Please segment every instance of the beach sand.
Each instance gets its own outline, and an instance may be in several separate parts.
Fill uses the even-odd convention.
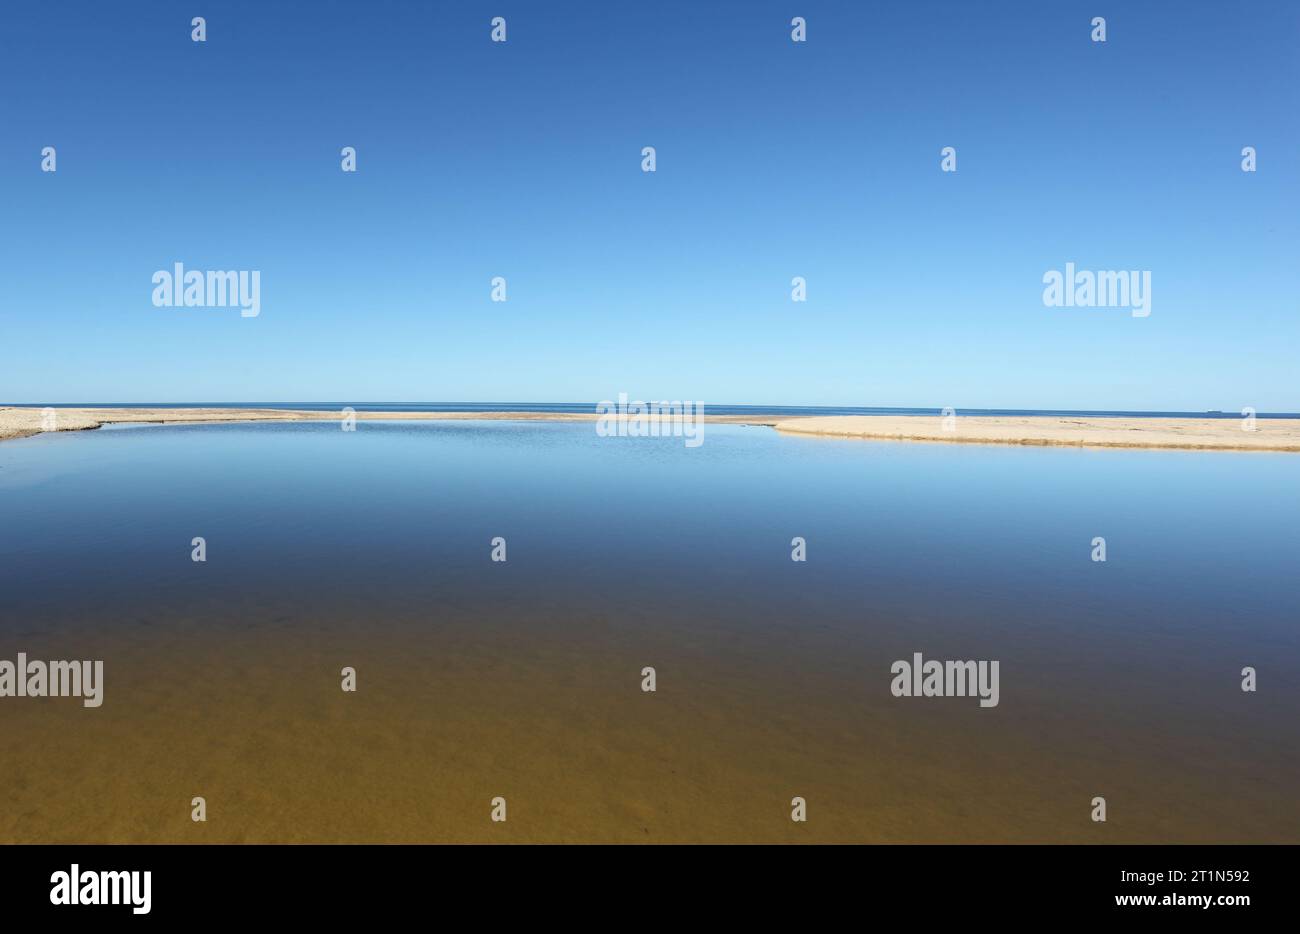
[[[1300,451],[1300,419],[1256,419],[1254,430],[1243,429],[1244,419],[1029,416],[958,416],[950,421],[948,431],[941,416],[847,416],[811,417],[779,422],[774,426],[781,432],[826,436],[887,440],[965,443],[1213,450]]]
[[[54,431],[69,431],[96,429],[109,423],[184,423],[189,424],[231,422],[339,421],[342,416],[339,410],[320,411],[222,408],[59,408],[55,412]],[[474,412],[360,411],[355,413],[356,420],[519,420],[576,422],[597,420],[595,410],[590,413],[513,412],[509,411]],[[0,440],[42,433],[43,409],[34,407],[0,407]],[[705,422],[774,426],[782,416],[704,415]]]
[[[756,414],[752,415],[705,415],[705,422],[775,427],[780,432],[843,438],[933,442],[1211,450],[1300,451],[1300,419],[1257,419],[1254,430],[1243,430],[1244,419],[1029,416],[955,416],[948,431],[941,416],[828,416],[794,417]],[[284,421],[338,421],[342,415],[338,411],[190,408],[61,408],[55,410],[55,430],[88,430],[110,423],[182,423]],[[597,413],[495,412],[395,412],[363,411],[355,413],[358,420],[480,420],[595,421]],[[43,409],[32,407],[0,407],[0,440],[41,433]]]

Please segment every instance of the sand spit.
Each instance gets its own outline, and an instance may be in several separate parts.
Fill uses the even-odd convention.
[[[957,416],[946,424],[941,416],[830,416],[778,421],[775,427],[780,432],[865,439],[962,443],[1201,450],[1300,451],[1300,419],[1257,419],[1252,430],[1244,430],[1244,419],[1026,416]]]
[[[59,408],[55,409],[54,430],[67,431],[94,429],[109,423],[182,423],[286,421],[340,421],[342,412],[264,409],[166,408]],[[577,422],[597,420],[595,409],[590,413],[498,412],[394,412],[360,411],[355,413],[357,420],[516,420]],[[32,407],[0,407],[0,440],[42,433],[43,409]],[[787,416],[735,415],[704,415],[704,422],[772,426]],[[649,416],[652,422],[659,416]]]
[[[705,415],[704,422],[774,427],[780,432],[830,437],[931,442],[1204,450],[1300,451],[1300,419],[1257,419],[1254,430],[1243,430],[1243,419],[1026,416],[956,416],[948,431],[941,416],[798,416],[760,415]],[[55,431],[95,429],[106,423],[183,423],[285,421],[339,421],[341,412],[266,409],[162,408],[55,408]],[[576,422],[597,420],[597,413],[493,412],[383,412],[357,411],[357,420],[519,420]],[[0,440],[41,433],[44,410],[32,407],[0,407]]]

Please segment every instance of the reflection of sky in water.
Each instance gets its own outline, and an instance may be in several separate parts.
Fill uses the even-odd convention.
[[[0,446],[0,569],[10,622],[34,633],[65,624],[193,614],[237,629],[285,619],[383,620],[434,626],[452,610],[525,627],[542,612],[561,631],[598,617],[606,626],[672,632],[717,651],[761,651],[762,637],[800,631],[811,641],[800,664],[815,668],[853,657],[871,668],[922,649],[931,657],[1000,658],[1016,684],[1052,691],[1071,681],[1085,694],[1113,681],[1124,698],[1171,679],[1190,685],[1249,664],[1265,665],[1275,689],[1300,670],[1294,611],[1300,592],[1293,561],[1300,550],[1299,459],[1288,455],[1126,451],[868,442],[784,436],[759,426],[707,425],[703,446],[687,450],[682,439],[600,438],[590,423],[492,422],[361,422],[352,434],[331,423],[132,427],[21,440]],[[508,564],[489,561],[490,540],[499,534],[508,541]],[[190,562],[190,540],[200,534],[208,541],[208,563]],[[807,539],[808,563],[790,561],[790,541]],[[1108,562],[1091,562],[1092,538],[1106,537]]]
[[[1250,632],[1294,652],[1290,619],[1300,593],[1293,563],[1300,543],[1300,460],[1290,455],[1077,450],[825,440],[783,436],[764,428],[709,424],[703,447],[687,450],[680,439],[600,439],[589,424],[507,422],[361,423],[355,434],[328,424],[133,427],[7,442],[0,450],[0,569],[9,601],[46,600],[52,592],[134,599],[172,589],[309,585],[311,591],[418,581],[471,594],[478,588],[547,580],[555,587],[669,596],[695,591],[793,596],[801,591],[849,612],[903,595],[965,609],[984,598],[1055,606],[1049,618],[1089,616],[1088,628],[1103,632],[1122,620],[1141,619],[1149,626]],[[488,562],[488,540],[498,534],[509,540],[509,568]],[[207,537],[210,561],[200,572],[189,560],[189,540]],[[801,567],[789,561],[790,538],[807,538],[810,561]],[[1091,539],[1106,536],[1109,562],[1090,562]]]

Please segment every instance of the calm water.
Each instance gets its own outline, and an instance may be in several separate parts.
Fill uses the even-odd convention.
[[[680,439],[597,438],[590,423],[361,421],[353,434],[332,423],[114,427],[0,443],[0,657],[103,658],[105,705],[89,711],[73,700],[0,699],[0,840],[449,840],[1300,841],[1300,639],[1297,635],[1300,460],[1291,455],[1121,451],[878,443],[783,436],[764,428],[708,424],[702,448],[686,449]],[[928,659],[999,659],[1001,704],[985,710],[972,698],[893,698],[889,665],[919,650]],[[207,797],[209,822],[189,821],[191,796]],[[788,820],[793,795],[808,799],[808,823]],[[505,825],[487,819],[495,795],[510,802]],[[1108,823],[1088,819],[1093,796],[1107,797]],[[338,689],[343,665],[358,670],[356,694]],[[1240,670],[1258,668],[1259,692],[1242,693]],[[508,562],[489,561],[492,537],[507,539]],[[208,562],[190,561],[192,537],[207,538]],[[642,667],[656,667],[658,692],[640,691]],[[808,562],[790,561],[792,537],[807,539]],[[1095,535],[1107,538],[1107,563],[1089,560]]]
[[[193,408],[283,409],[309,411],[340,411],[346,406],[356,411],[489,413],[512,412],[566,413],[588,415],[595,411],[597,403],[470,403],[444,402],[231,402],[154,403],[53,403],[55,408],[128,408],[133,407],[159,409]],[[781,415],[790,416],[875,415],[940,415],[943,409],[937,407],[777,406],[707,403],[706,410],[713,415]],[[1007,416],[1155,417],[1184,417],[1240,419],[1240,412],[1211,411],[1207,412],[1092,410],[995,409],[960,408],[962,415]],[[1257,418],[1298,418],[1298,413],[1258,413]],[[46,402],[0,403],[1,405],[44,407]]]

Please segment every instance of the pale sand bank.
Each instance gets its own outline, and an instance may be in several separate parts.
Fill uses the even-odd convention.
[[[787,433],[866,439],[966,443],[1218,450],[1300,451],[1300,419],[1257,419],[1254,431],[1244,431],[1242,419],[1025,416],[956,416],[952,431],[946,431],[941,416],[859,416],[705,415],[705,422],[768,426]],[[339,411],[189,408],[171,409],[127,408],[63,408],[55,410],[55,431],[84,430],[111,423],[183,423],[285,421],[339,421]],[[372,412],[356,412],[357,420],[470,420],[595,421],[597,413],[491,412]],[[43,409],[29,407],[0,407],[0,440],[41,433]]]
[[[167,408],[57,408],[55,412],[55,431],[68,431],[94,429],[110,423],[183,423],[283,421],[339,421],[342,412],[263,409]],[[500,412],[395,412],[357,411],[356,420],[479,420],[594,421],[598,417],[594,410],[590,413]],[[0,407],[0,440],[33,435],[42,432],[43,409],[32,407]],[[704,422],[773,426],[784,416],[726,415],[706,415]]]
[[[1026,416],[957,416],[947,431],[941,416],[845,416],[811,417],[776,423],[777,431],[822,436],[889,440],[967,443],[1215,450],[1300,451],[1300,419],[1257,419],[1254,431],[1243,430],[1243,419]]]

